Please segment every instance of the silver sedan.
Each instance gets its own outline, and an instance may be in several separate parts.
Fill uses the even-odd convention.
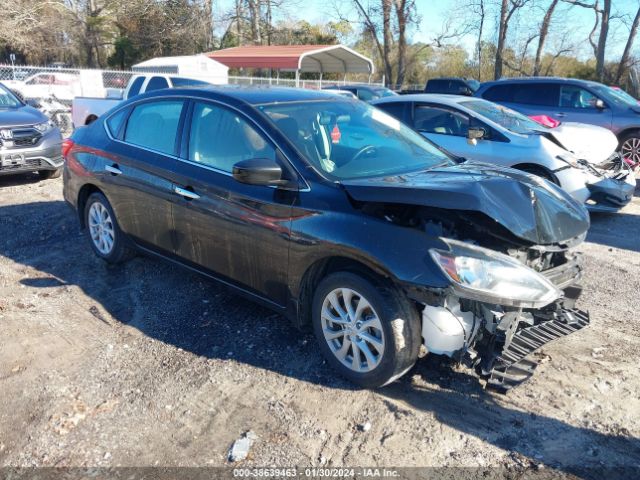
[[[557,184],[567,191],[577,200],[586,204],[591,211],[616,211],[631,201],[636,184],[634,174],[616,152],[617,138],[608,130],[597,126],[575,123],[564,123],[554,128],[544,127],[525,116],[503,106],[484,100],[463,96],[418,94],[384,98],[371,102],[377,107],[411,126],[431,141],[453,154],[471,161],[495,164],[519,169],[542,177]]]

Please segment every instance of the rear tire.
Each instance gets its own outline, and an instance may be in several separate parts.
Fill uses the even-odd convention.
[[[128,240],[123,232],[121,231],[112,208],[106,197],[102,193],[96,192],[89,196],[85,205],[84,214],[85,223],[88,233],[88,237],[90,245],[96,255],[109,263],[115,264],[123,262],[134,256],[134,250],[129,247]]]
[[[329,363],[344,377],[361,387],[372,388],[384,386],[406,373],[416,363],[421,343],[421,324],[418,310],[403,294],[395,289],[377,284],[362,276],[349,272],[338,272],[328,276],[319,283],[314,296],[312,307],[312,321],[314,332],[322,352]]]
[[[58,178],[61,176],[62,170],[60,167],[59,169],[53,170],[42,170],[38,171],[38,175],[44,180],[45,179],[53,179]]]

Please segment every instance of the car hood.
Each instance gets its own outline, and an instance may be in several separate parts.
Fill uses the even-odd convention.
[[[557,127],[550,129],[545,129],[544,133],[552,136],[568,150],[574,153],[578,158],[583,159],[595,164],[599,164],[611,156],[617,148],[618,142],[617,138],[610,130],[598,126],[580,123],[571,122],[567,123],[562,123]]]
[[[47,117],[40,111],[30,106],[21,106],[23,107],[4,109],[0,108],[0,128],[5,127],[16,126],[33,125],[47,121]]]
[[[589,216],[585,208],[553,184],[534,176],[511,169],[476,163],[467,163],[459,165],[432,169],[427,171],[384,177],[341,181],[342,185],[354,200],[366,202],[399,203],[445,209],[481,212],[507,229],[516,236],[526,241],[541,245],[564,243],[584,234],[589,227]]]

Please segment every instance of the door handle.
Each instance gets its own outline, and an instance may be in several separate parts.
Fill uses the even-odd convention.
[[[189,200],[199,199],[200,195],[190,190],[179,187],[174,185],[173,187],[173,191],[177,194]]]
[[[105,166],[105,170],[113,175],[118,175],[122,174],[122,171],[119,169],[117,164],[112,164],[114,165],[107,165]]]
[[[566,116],[566,114],[562,112],[558,112],[556,115],[557,117],[562,118]]]

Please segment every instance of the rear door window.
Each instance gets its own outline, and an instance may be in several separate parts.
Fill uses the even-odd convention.
[[[231,173],[235,164],[243,160],[258,158],[276,161],[276,149],[251,124],[236,112],[221,106],[199,102],[194,104],[189,140],[189,160],[224,172]]]
[[[514,95],[514,90],[517,86],[506,84],[499,84],[488,88],[482,95],[482,99],[483,98],[490,101],[499,102],[512,102]]]
[[[558,106],[559,90],[558,86],[552,83],[519,83],[521,84],[514,85],[512,91],[512,102],[522,104],[548,106]]]
[[[124,137],[125,142],[169,155],[174,155],[179,122],[184,102],[166,100],[143,103],[134,108],[128,120]]]
[[[596,105],[597,97],[585,89],[577,86],[569,85],[562,85],[560,92],[560,107],[564,108],[579,109],[596,109]]]

